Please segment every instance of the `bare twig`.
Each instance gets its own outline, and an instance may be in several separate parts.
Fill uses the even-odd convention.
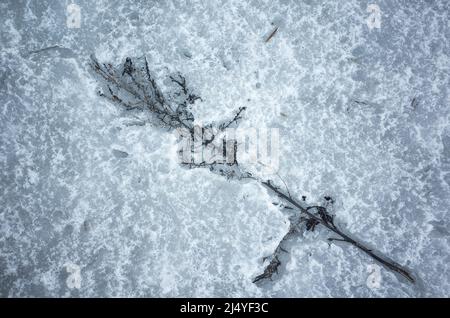
[[[265,42],[266,43],[268,43],[274,36],[277,32],[279,28],[278,26],[277,26],[266,39]]]
[[[416,110],[419,103],[419,102],[417,97],[414,97],[411,102],[411,106],[410,104],[411,108],[415,111]]]
[[[28,52],[28,55],[40,53],[46,51],[52,50],[53,49],[57,49],[61,47],[58,45],[53,45],[55,46],[51,46],[47,47],[32,51]]]

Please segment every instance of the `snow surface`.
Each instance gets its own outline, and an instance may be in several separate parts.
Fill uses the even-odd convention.
[[[448,93],[450,65],[449,1],[355,1],[148,1],[100,0],[48,1],[1,0],[0,5],[0,296],[139,296],[170,296],[369,297],[450,296],[450,224],[450,102]],[[334,211],[339,225],[411,270],[420,278],[416,285],[409,284],[382,268],[380,288],[370,288],[367,282],[374,261],[349,246],[326,244],[327,233],[323,228],[292,241],[287,263],[276,280],[258,287],[250,281],[265,268],[261,258],[270,254],[288,229],[287,215],[271,204],[274,198],[255,182],[229,181],[204,169],[186,170],[177,165],[175,135],[151,125],[129,126],[126,112],[96,95],[97,83],[88,70],[87,61],[92,52],[102,61],[118,64],[126,57],[147,56],[158,79],[176,70],[185,75],[191,87],[204,99],[193,109],[197,120],[219,120],[241,106],[249,107],[241,127],[277,127],[281,136],[280,175],[298,198],[305,194],[312,205],[328,194],[336,200]],[[366,23],[368,3],[376,3],[382,11],[381,29],[370,29]],[[81,28],[68,28],[66,7],[72,1],[81,7]],[[280,28],[270,42],[263,42],[276,26]],[[30,52],[58,45],[36,53]]]

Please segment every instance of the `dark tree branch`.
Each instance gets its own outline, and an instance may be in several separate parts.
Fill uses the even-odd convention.
[[[405,269],[396,263],[383,256],[377,254],[339,229],[334,224],[329,218],[328,216],[325,217],[322,215],[329,215],[324,207],[313,206],[305,208],[297,201],[281,191],[278,187],[274,186],[270,180],[266,181],[262,181],[261,183],[283,200],[295,207],[304,215],[308,217],[309,222],[315,225],[322,225],[339,236],[341,240],[349,243],[357,248],[390,270],[399,274],[406,278],[409,282],[414,283],[415,281],[414,277]],[[311,209],[320,209],[321,213],[315,214],[311,212]]]
[[[194,125],[194,116],[188,106],[194,104],[196,100],[201,100],[201,98],[190,91],[186,84],[186,79],[178,73],[178,77],[169,77],[182,91],[177,94],[183,98],[183,101],[177,105],[172,105],[164,96],[150,72],[147,59],[145,58],[133,62],[129,57],[122,66],[115,67],[110,64],[100,64],[93,55],[90,64],[94,72],[101,78],[105,88],[103,91],[98,94],[122,106],[127,110],[146,110],[153,114],[160,125],[170,129],[185,129],[193,140],[195,137],[202,137],[202,146],[213,147],[216,152],[226,154],[227,143],[215,141],[219,134],[234,124],[237,124],[246,108],[241,106],[237,111],[232,119],[218,125],[210,124],[204,127],[199,133]],[[264,273],[256,277],[253,282],[258,282],[269,277],[270,280],[281,264],[280,257],[282,253],[286,253],[285,242],[295,234],[298,233],[300,224],[305,223],[307,231],[314,231],[316,226],[321,225],[338,236],[338,238],[329,238],[329,242],[340,241],[351,244],[392,271],[404,276],[405,278],[414,283],[415,280],[410,273],[394,262],[387,259],[386,257],[377,254],[339,229],[334,222],[334,217],[327,211],[328,204],[334,203],[331,197],[325,197],[326,206],[309,206],[305,207],[293,198],[284,180],[280,177],[286,188],[287,194],[274,185],[270,180],[262,181],[257,179],[252,174],[242,171],[236,159],[237,142],[233,141],[234,156],[235,155],[233,162],[226,162],[213,161],[211,163],[202,160],[200,163],[194,162],[184,162],[181,165],[189,168],[209,168],[212,171],[228,178],[245,179],[246,178],[261,182],[268,189],[276,195],[286,204],[279,206],[285,209],[297,209],[300,213],[297,220],[291,220],[289,231],[283,238],[271,256],[269,265],[265,268]],[[203,136],[196,135],[200,133],[204,136],[204,128],[208,129],[210,136],[204,141]],[[359,104],[366,105],[366,102],[354,101]],[[305,203],[306,197],[302,197],[302,202]],[[193,153],[194,150],[192,146],[191,151]]]

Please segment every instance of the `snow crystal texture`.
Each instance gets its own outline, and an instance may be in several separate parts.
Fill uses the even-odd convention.
[[[446,0],[410,1],[405,0],[343,1],[319,0],[241,1],[1,0],[0,7],[0,297],[92,297],[105,296],[144,297],[409,297],[450,296],[450,99],[450,39],[449,22],[450,2]],[[320,227],[293,240],[283,272],[272,281],[257,287],[251,280],[265,268],[261,258],[270,254],[288,229],[287,215],[272,204],[275,199],[258,183],[227,180],[204,169],[186,170],[177,165],[175,135],[153,125],[130,125],[130,115],[96,94],[98,84],[86,66],[91,52],[101,61],[119,64],[127,57],[147,56],[152,70],[160,82],[170,72],[178,71],[185,75],[190,87],[203,98],[192,110],[199,121],[221,120],[242,105],[248,108],[241,126],[279,128],[281,149],[279,173],[297,199],[304,195],[311,204],[320,203],[325,194],[335,198],[334,212],[338,225],[410,269],[419,279],[413,286],[381,267],[378,287],[370,284],[374,261],[348,245],[327,245],[328,233]],[[368,7],[372,2],[380,8],[380,28],[370,28]],[[67,6],[74,2],[80,9],[79,29],[68,21]],[[264,41],[277,26],[278,30],[268,43]]]

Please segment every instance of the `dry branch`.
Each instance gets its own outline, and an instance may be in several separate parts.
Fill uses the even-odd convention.
[[[195,102],[202,99],[190,91],[186,84],[186,79],[180,74],[168,77],[176,85],[178,90],[174,95],[179,99],[169,98],[163,94],[152,75],[146,58],[137,59],[137,64],[128,57],[123,65],[115,67],[110,64],[99,63],[93,55],[90,62],[93,70],[100,78],[104,88],[98,94],[122,106],[127,111],[147,111],[154,116],[158,125],[172,129],[185,129],[192,138],[199,137],[195,134],[204,134],[203,128],[199,133],[194,125],[194,116],[190,108]],[[321,225],[339,237],[329,238],[329,242],[338,241],[345,242],[357,248],[390,270],[401,275],[411,282],[415,281],[412,275],[405,269],[393,261],[375,252],[345,233],[335,225],[334,217],[329,212],[326,206],[305,206],[306,197],[302,196],[302,202],[293,199],[289,191],[285,192],[268,180],[261,180],[242,170],[235,156],[233,162],[185,162],[181,165],[190,168],[207,168],[228,178],[250,178],[260,183],[285,203],[283,208],[297,211],[296,219],[291,221],[288,233],[284,236],[271,256],[269,265],[265,268],[264,272],[253,280],[254,283],[267,279],[271,279],[281,265],[280,254],[286,252],[284,245],[289,238],[301,231],[301,225],[305,224],[306,231],[313,231],[317,226]],[[215,147],[218,152],[227,152],[227,146],[219,140],[215,140],[220,133],[233,125],[237,125],[246,108],[241,106],[236,112],[233,118],[220,124],[211,123],[205,126],[209,132],[209,138],[203,140],[202,146]],[[236,154],[237,146],[236,141],[232,140],[231,146]],[[334,201],[329,197],[324,197],[327,202],[331,203]],[[274,35],[277,29],[276,28],[268,40]],[[365,104],[365,102],[354,101],[361,104]]]
[[[274,193],[281,199],[298,209],[301,214],[307,217],[306,226],[307,230],[313,230],[316,225],[321,225],[339,236],[339,238],[329,238],[328,241],[341,241],[349,243],[363,252],[390,270],[401,275],[413,284],[415,281],[414,277],[404,268],[395,262],[375,252],[342,231],[335,225],[333,216],[327,211],[326,207],[318,206],[313,206],[305,207],[300,203],[274,185],[270,180],[266,181],[262,181],[261,183]],[[315,209],[316,213],[313,212]]]

